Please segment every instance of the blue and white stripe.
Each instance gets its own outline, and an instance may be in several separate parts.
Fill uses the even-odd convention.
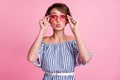
[[[75,65],[76,66],[82,65],[81,64],[81,63],[78,59],[78,54],[77,45],[75,40],[70,40],[72,41],[58,43],[48,44],[47,44],[43,42],[41,43],[41,47],[38,55],[39,55],[38,61],[37,59],[34,63],[34,64],[39,67],[41,67],[43,71],[48,72],[54,73],[56,72],[60,72],[65,73],[74,72]],[[75,76],[56,76],[45,74],[43,80],[75,80],[74,77]]]

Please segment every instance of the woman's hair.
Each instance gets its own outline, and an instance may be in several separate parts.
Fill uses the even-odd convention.
[[[50,14],[51,10],[54,8],[55,8],[61,12],[66,14],[67,15],[72,16],[70,11],[67,5],[63,3],[55,3],[49,7],[46,12],[45,16],[51,15]]]

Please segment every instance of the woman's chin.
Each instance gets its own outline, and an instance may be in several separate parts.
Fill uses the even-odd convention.
[[[64,30],[64,28],[58,27],[56,28],[52,29],[56,31],[60,31]]]

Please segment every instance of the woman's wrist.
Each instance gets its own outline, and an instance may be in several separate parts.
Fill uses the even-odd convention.
[[[41,29],[40,28],[38,35],[39,37],[43,38],[44,34],[45,34],[45,30]]]
[[[75,28],[72,30],[73,34],[78,34],[79,33],[79,29],[77,28]]]
[[[41,33],[45,33],[46,30],[42,29],[41,28],[39,32]]]

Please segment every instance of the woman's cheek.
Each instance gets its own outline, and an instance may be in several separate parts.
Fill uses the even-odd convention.
[[[51,20],[49,22],[51,26],[51,27],[55,26],[55,22]]]
[[[55,22],[55,20],[51,20],[50,18],[50,22],[53,23]]]

